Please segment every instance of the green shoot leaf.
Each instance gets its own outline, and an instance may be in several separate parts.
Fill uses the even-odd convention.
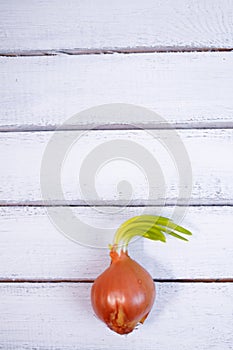
[[[163,234],[165,233],[174,237],[180,239],[184,241],[188,241],[188,239],[184,237],[179,234],[180,233],[187,235],[193,235],[190,231],[176,224],[169,219],[164,217],[159,216],[147,215],[142,215],[140,216],[136,216],[126,221],[120,226],[115,235],[113,245],[110,247],[115,247],[114,249],[120,245],[123,245],[127,248],[129,242],[133,237],[138,236],[142,236],[152,240],[166,242],[166,236]]]

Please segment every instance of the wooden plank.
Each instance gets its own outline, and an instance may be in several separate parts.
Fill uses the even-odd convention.
[[[93,239],[88,242],[92,247],[76,244],[64,236],[52,224],[47,215],[46,208],[25,207],[5,208],[1,207],[0,212],[1,223],[0,246],[0,271],[1,281],[12,280],[54,280],[94,280],[109,264],[108,248],[98,249],[93,246],[93,242],[101,243],[105,247],[112,242],[114,232],[120,224],[129,218],[144,213],[158,215],[161,208],[156,207],[146,208],[115,208],[103,207],[101,213],[95,209],[86,207],[72,208],[73,212],[81,221],[89,224]],[[194,233],[188,243],[172,238],[168,239],[167,244],[140,239],[130,244],[129,249],[130,255],[147,269],[155,279],[229,279],[233,277],[233,240],[231,227],[233,226],[233,207],[189,207],[182,224]],[[166,207],[161,214],[171,217],[173,208]],[[97,233],[93,227],[102,228],[102,237],[96,237]],[[62,208],[55,208],[58,214],[62,216]],[[81,244],[86,238],[81,236]],[[109,209],[113,214],[109,215]]]
[[[90,284],[1,284],[0,289],[1,302],[0,307],[1,318],[0,333],[0,346],[5,349],[33,349],[31,348],[54,350],[59,348],[68,349],[94,349],[98,348],[105,349],[120,349],[124,348],[131,349],[152,349],[155,343],[159,349],[168,349],[172,344],[177,350],[181,347],[185,350],[191,349],[216,350],[220,349],[227,350],[232,349],[233,336],[232,331],[233,310],[232,305],[233,284],[163,284],[157,283],[157,297],[156,302],[146,322],[132,333],[127,336],[120,336],[111,331],[100,321],[94,316],[90,301]]]
[[[184,192],[191,187],[191,204],[233,204],[232,172],[233,168],[232,148],[233,144],[233,130],[179,130],[178,134],[184,146],[175,150],[178,144],[177,137],[174,130],[134,130],[94,131],[84,132],[80,131],[60,132],[51,156],[43,166],[47,173],[40,178],[41,165],[45,150],[53,134],[52,132],[42,132],[0,133],[0,140],[1,150],[0,159],[2,166],[0,177],[0,200],[3,205],[28,204],[86,205],[90,202],[96,205],[124,205],[130,201],[130,205],[162,205],[175,204],[179,198],[179,204],[187,205],[189,199]],[[67,152],[63,162],[61,170],[55,171],[56,166],[53,162],[58,153],[72,144]],[[192,167],[192,178],[183,152],[185,148]],[[41,183],[47,183],[46,197],[41,195]],[[56,181],[61,182],[63,194],[59,192],[55,186]],[[46,171],[51,164],[51,170]],[[174,159],[174,152],[178,158]]]
[[[172,126],[184,128],[191,127],[232,127],[233,104],[232,95],[233,75],[228,73],[232,71],[233,59],[233,52],[224,52],[220,53],[187,53],[116,55],[63,56],[55,57],[24,57],[12,58],[0,57],[1,68],[0,77],[1,84],[0,97],[1,101],[0,130],[39,130],[43,129],[50,130],[62,125],[68,118],[85,109],[98,105],[113,103],[123,103],[143,106],[150,109],[165,118]],[[123,108],[123,113],[119,113],[115,116],[111,113],[101,121],[101,125],[106,123],[105,128],[127,128],[127,124],[133,124],[144,128],[169,127],[155,117],[147,119],[145,110],[141,112],[141,116],[136,119],[133,111],[129,115]],[[65,128],[78,129],[84,129],[88,127],[99,127],[100,121],[92,110],[83,118],[79,117],[76,122],[70,121],[66,123]]]
[[[0,50],[5,51],[40,49],[107,48],[147,47],[164,48],[170,49],[178,47],[182,49],[191,47],[198,48],[202,47],[207,48],[229,48],[233,46],[233,31],[231,14],[232,4],[230,0],[210,0],[204,1],[198,0],[180,0],[175,2],[171,0],[161,1],[144,0],[128,1],[120,0],[116,3],[110,3],[106,0],[90,1],[80,1],[70,0],[65,2],[58,0],[51,2],[40,0],[29,1],[24,0],[19,2],[11,0],[0,3],[0,29],[1,35]]]

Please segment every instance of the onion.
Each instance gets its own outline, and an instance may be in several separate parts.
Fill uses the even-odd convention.
[[[95,280],[91,290],[91,299],[93,308],[96,315],[112,330],[120,334],[127,334],[133,331],[138,323],[143,323],[147,317],[153,305],[155,298],[155,287],[153,279],[148,272],[128,255],[128,243],[133,237],[139,235],[154,240],[166,241],[165,233],[187,241],[188,240],[176,232],[180,232],[191,236],[191,232],[175,224],[167,218],[145,215],[132,218],[121,225],[117,231],[114,238],[114,244],[110,246],[111,265]]]
[[[143,323],[151,309],[153,305],[155,297],[155,289],[153,279],[146,270],[135,261],[130,258],[127,253],[121,251],[119,255],[117,252],[112,251],[110,254],[111,256],[111,264],[95,281],[92,288],[91,296],[93,308],[97,316],[106,323],[109,328],[120,334],[126,334],[131,332],[139,322]]]

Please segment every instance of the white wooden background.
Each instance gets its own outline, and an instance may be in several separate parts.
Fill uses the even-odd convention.
[[[148,0],[90,1],[1,0],[0,5],[0,99],[1,103],[0,124],[0,211],[1,215],[0,242],[0,349],[123,349],[167,349],[186,350],[233,349],[233,187],[232,183],[233,165],[233,52],[233,0]],[[127,336],[120,336],[112,332],[94,316],[90,303],[90,288],[94,279],[109,263],[107,250],[90,248],[73,243],[58,232],[47,217],[46,206],[51,206],[57,214],[62,211],[62,206],[71,204],[75,213],[93,225],[117,227],[124,220],[145,211],[156,215],[161,204],[156,195],[148,201],[146,194],[146,186],[139,175],[129,168],[128,175],[135,185],[132,205],[121,211],[121,200],[115,190],[115,184],[122,174],[115,169],[101,175],[96,184],[99,197],[90,195],[89,202],[97,206],[120,209],[114,216],[102,215],[86,206],[74,177],[87,153],[104,141],[122,139],[135,140],[155,155],[153,139],[144,130],[129,130],[126,124],[135,121],[122,118],[115,122],[106,120],[105,130],[89,131],[79,143],[79,155],[74,169],[69,162],[64,172],[63,183],[67,201],[56,198],[44,203],[40,191],[40,166],[44,150],[55,129],[75,113],[91,106],[115,102],[142,105],[162,115],[177,131],[187,150],[193,170],[193,186],[190,205],[182,224],[194,232],[188,244],[171,239],[165,244],[139,240],[130,246],[130,254],[149,270],[155,281],[158,293],[155,305],[148,319],[142,327]],[[169,216],[180,188],[166,160],[163,165],[167,175],[168,193],[164,214]],[[166,125],[148,122],[142,119],[136,123],[162,139],[173,134]],[[64,138],[73,133],[79,133],[93,125],[91,116],[77,125],[69,125],[62,131]],[[159,190],[155,181],[154,193]],[[182,206],[188,205],[183,199]]]

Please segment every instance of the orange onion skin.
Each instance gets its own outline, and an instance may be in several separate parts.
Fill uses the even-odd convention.
[[[148,272],[140,265],[135,261],[129,257],[128,253],[121,251],[119,255],[116,251],[110,251],[111,260],[111,264],[95,281],[91,290],[91,297],[92,305],[96,315],[112,330],[120,334],[127,334],[133,331],[133,330],[138,323],[143,323],[148,315],[153,305],[155,297],[155,286],[152,278]]]

